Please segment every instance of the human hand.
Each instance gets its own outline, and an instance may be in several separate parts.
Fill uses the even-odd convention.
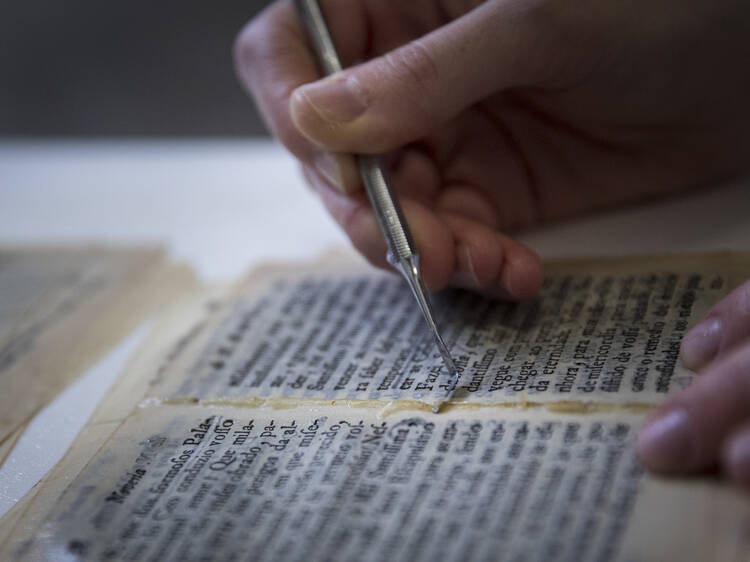
[[[466,0],[326,0],[323,6],[344,65],[356,65],[321,81],[291,0],[279,0],[248,25],[236,41],[237,69],[273,132],[302,163],[305,176],[356,246],[371,262],[385,267],[385,245],[365,196],[350,153],[388,152],[396,189],[420,251],[424,278],[432,290],[451,284],[483,289],[514,298],[532,297],[541,283],[541,266],[537,257],[505,232],[708,182],[735,173],[745,165],[750,138],[750,74],[736,67],[750,55],[750,4],[737,0],[672,0],[621,2],[594,0],[573,3],[560,0],[491,0],[483,3]]]
[[[659,408],[639,436],[638,452],[646,467],[659,472],[695,473],[719,466],[739,485],[750,489],[750,280],[718,303],[683,339],[681,354],[684,364],[689,368],[700,371],[701,375],[685,390]]]

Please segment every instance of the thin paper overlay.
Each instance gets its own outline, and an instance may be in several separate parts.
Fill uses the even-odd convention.
[[[139,322],[181,296],[186,289],[196,284],[194,276],[184,267],[167,264],[161,251],[153,248],[123,249],[100,247],[8,249],[0,251],[0,379],[3,383],[3,392],[0,396],[0,444],[16,435],[33,415],[108,349],[135,328]]]
[[[488,300],[466,291],[446,291],[435,298],[441,330],[462,373],[453,402],[492,405],[503,404],[607,404],[652,405],[688,385],[694,375],[679,363],[679,345],[684,332],[733,286],[735,276],[728,256],[707,261],[671,258],[645,263],[597,262],[552,265],[538,299],[518,304]],[[180,375],[165,376],[152,395],[171,399],[240,404],[265,399],[271,403],[287,398],[369,401],[411,400],[434,404],[447,390],[448,379],[441,360],[405,285],[391,275],[357,271],[310,271],[274,277],[241,288],[215,316],[205,338],[186,353],[194,360],[179,366]]]
[[[381,421],[371,410],[359,416],[297,412],[286,416],[229,408],[211,412],[189,407],[147,408],[128,421],[111,443],[68,490],[28,556],[48,557],[66,551],[88,559],[243,559],[270,560],[307,558],[312,560],[391,559],[496,557],[500,552],[512,559],[527,551],[535,558],[556,552],[570,558],[601,559],[617,549],[642,473],[630,451],[637,421],[631,417],[564,416],[560,418],[515,412],[502,420],[444,416],[414,416],[404,412]]]
[[[76,559],[199,559],[201,555],[242,559],[434,559],[502,559],[637,560],[655,553],[686,559],[740,559],[748,545],[749,508],[718,483],[664,483],[643,474],[634,458],[633,441],[644,412],[693,377],[676,362],[663,390],[658,385],[659,376],[672,367],[671,343],[747,274],[745,256],[721,255],[651,260],[588,261],[551,265],[544,306],[572,320],[572,311],[598,310],[599,319],[637,319],[638,334],[620,334],[587,345],[610,347],[601,370],[605,373],[621,363],[637,367],[647,356],[667,369],[649,371],[637,392],[627,368],[617,389],[551,393],[555,377],[564,377],[571,359],[562,352],[545,391],[526,388],[487,391],[484,377],[476,390],[456,391],[457,404],[437,416],[425,411],[435,394],[416,392],[417,374],[410,387],[356,391],[357,371],[338,389],[349,363],[336,352],[365,342],[367,329],[382,324],[377,307],[394,302],[393,338],[372,331],[370,347],[382,345],[384,362],[401,356],[405,336],[422,356],[420,376],[429,375],[431,356],[394,279],[344,265],[264,271],[238,287],[223,303],[194,301],[191,312],[177,309],[129,369],[130,383],[119,385],[107,402],[145,390],[145,381],[153,379],[146,401],[127,418],[125,405],[108,415],[101,407],[77,444],[15,522],[14,540],[7,540],[0,552],[15,559],[48,559],[64,555]],[[457,321],[454,341],[469,357],[461,384],[468,384],[484,366],[472,367],[493,348],[506,355],[516,345],[516,361],[548,363],[551,343],[576,322],[536,323],[533,304],[499,310],[467,294],[441,296],[437,304],[444,322]],[[250,368],[245,378],[264,375],[261,385],[229,385],[230,378],[267,340],[267,333],[294,339],[273,361],[268,374]],[[289,357],[306,358],[302,376],[313,370],[314,355],[304,347],[338,363],[320,389],[313,374],[299,386],[270,386],[279,364],[289,371]],[[675,532],[666,538],[649,514],[671,517]],[[655,322],[664,322],[655,355],[647,355]],[[678,528],[696,529],[690,540],[677,541]],[[707,535],[700,527],[717,520],[727,523]],[[304,319],[317,321],[320,334],[313,337]],[[388,372],[376,370],[369,382],[386,381]],[[359,320],[358,336],[344,322],[351,317]],[[491,374],[505,364],[495,358],[485,370]],[[210,362],[225,361],[209,380]],[[635,350],[627,363],[616,359],[625,350]],[[297,306],[316,313],[295,316]],[[270,287],[271,300],[258,307]],[[294,330],[276,325],[283,318]],[[544,381],[544,373],[536,374],[534,384]],[[370,307],[375,316],[356,312]],[[666,305],[666,314],[650,313]],[[218,352],[229,341],[235,348]],[[529,353],[537,345],[548,351]],[[376,353],[359,359],[374,361]]]

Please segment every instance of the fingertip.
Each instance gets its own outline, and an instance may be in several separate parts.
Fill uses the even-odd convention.
[[[716,356],[721,342],[722,326],[721,318],[713,315],[709,315],[690,330],[683,338],[680,349],[680,355],[684,365],[691,370],[697,370],[708,363]]]
[[[687,411],[683,408],[675,408],[659,412],[655,417],[651,418],[639,433],[636,444],[636,452],[642,463],[650,470],[657,472],[677,472],[690,469],[692,454],[692,424]]]
[[[420,267],[424,283],[430,291],[439,291],[447,286],[455,265],[455,244],[453,236],[449,227],[433,213],[417,202],[407,199],[403,204],[404,212],[418,251],[420,255]]]
[[[501,276],[501,283],[512,296],[520,301],[536,297],[541,287],[543,279],[543,270],[540,258],[534,253],[519,245],[515,251],[510,252]]]
[[[750,425],[746,425],[733,435],[725,449],[724,455],[724,463],[725,471],[734,483],[747,490],[750,490]]]
[[[514,240],[485,225],[470,219],[447,214],[445,219],[451,228],[455,241],[455,268],[451,280],[456,286],[480,291],[490,296],[512,300],[521,300],[533,297],[538,293],[542,282],[542,265],[537,255]]]
[[[455,255],[456,265],[449,281],[451,285],[463,288],[478,290],[482,288],[482,282],[477,273],[475,262],[471,247],[462,242],[458,242],[455,248]]]
[[[750,337],[750,280],[734,289],[719,301],[703,319],[684,336],[681,347],[681,357],[685,366],[694,370],[701,369],[720,360],[724,357],[728,357]]]
[[[701,376],[668,403],[661,407],[643,429],[638,441],[637,450],[645,465],[654,470],[665,472],[691,473],[715,467],[722,460],[728,469],[731,464],[731,450],[727,448],[732,435],[736,435],[737,428],[747,424],[750,401],[750,387],[747,383],[747,367],[750,363],[750,348],[737,350],[723,360],[713,361]]]

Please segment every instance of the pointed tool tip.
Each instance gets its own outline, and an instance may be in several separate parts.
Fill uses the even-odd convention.
[[[433,408],[432,412],[436,414],[440,412],[441,407],[446,403],[450,401],[455,391],[460,375],[459,371],[455,367],[455,365],[451,365],[450,374],[451,379],[449,389],[446,394],[444,399],[438,401],[436,405]]]

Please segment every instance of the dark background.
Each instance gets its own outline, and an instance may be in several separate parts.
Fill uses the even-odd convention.
[[[196,135],[265,135],[265,129],[252,104],[235,77],[231,52],[234,38],[245,22],[268,4],[270,0],[168,0],[116,2],[87,0],[18,0],[6,2],[0,13],[0,135],[105,135],[109,136],[148,135],[171,136]]]

